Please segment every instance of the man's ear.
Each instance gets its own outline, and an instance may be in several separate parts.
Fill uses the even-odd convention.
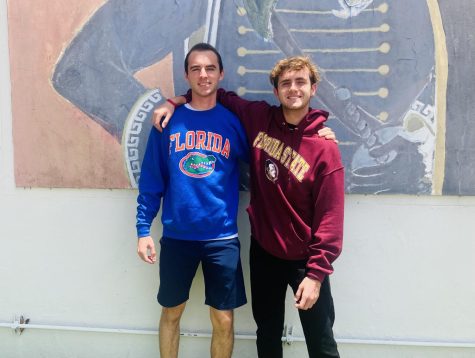
[[[224,76],[224,69],[220,72],[219,81],[223,80]]]
[[[273,92],[276,97],[277,99],[278,97],[278,89],[274,87],[273,88]]]
[[[313,85],[312,83],[311,90],[311,96],[315,96],[316,92],[318,87],[316,83],[314,83]]]

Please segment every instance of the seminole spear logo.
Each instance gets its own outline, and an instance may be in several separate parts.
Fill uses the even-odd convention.
[[[209,176],[214,170],[216,161],[216,157],[212,155],[207,155],[197,152],[191,152],[181,159],[179,166],[181,171],[188,176],[196,178],[201,178]]]

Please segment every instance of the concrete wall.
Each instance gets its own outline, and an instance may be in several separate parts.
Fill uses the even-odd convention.
[[[23,357],[158,357],[156,331],[160,310],[155,298],[158,282],[157,267],[144,265],[135,254],[136,245],[134,224],[136,191],[132,190],[38,189],[16,188],[14,182],[11,104],[6,15],[6,1],[0,1],[0,357],[12,358]],[[343,357],[475,357],[475,287],[473,283],[475,243],[475,197],[360,196],[351,194],[346,201],[345,247],[332,278],[333,291],[337,313],[335,329]],[[203,333],[203,337],[182,337],[181,357],[204,357],[208,355],[210,325],[207,310],[203,303],[204,292],[202,278],[200,274],[195,281],[190,301],[182,323],[183,332]],[[235,357],[256,357],[254,341],[244,335],[253,335],[255,327],[251,317],[250,306],[246,306],[236,311],[236,340]],[[241,193],[240,224],[245,274],[248,279],[247,257],[249,229],[244,209],[249,198],[247,193]],[[21,315],[28,318],[35,329],[26,329],[20,336],[7,326]],[[300,341],[285,346],[285,357],[305,357],[305,347]],[[286,321],[289,326],[294,326],[294,339],[302,338],[296,312],[289,306]],[[97,332],[99,328],[131,330],[125,333]],[[71,329],[45,329],[45,326],[65,326]],[[159,236],[160,228],[157,224],[154,229],[155,238]],[[79,331],[90,327],[94,332]]]

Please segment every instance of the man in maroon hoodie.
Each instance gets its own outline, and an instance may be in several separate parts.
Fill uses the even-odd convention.
[[[322,128],[328,116],[326,111],[310,109],[310,99],[316,92],[320,76],[315,66],[307,57],[291,57],[278,62],[271,71],[270,80],[281,105],[277,107],[262,101],[246,101],[232,92],[218,91],[218,101],[236,114],[244,125],[251,148],[250,170],[251,174],[251,198],[248,210],[251,226],[250,272],[253,315],[257,325],[257,348],[259,357],[282,358],[282,346],[281,337],[284,325],[285,299],[288,284],[293,289],[295,296],[295,306],[298,310],[310,357],[339,357],[337,346],[333,336],[334,309],[328,276],[333,272],[332,263],[339,256],[342,246],[344,206],[344,170],[336,143],[317,136],[317,131]],[[172,100],[179,103],[185,102],[185,97],[181,96]],[[157,118],[161,118],[165,113],[162,109],[157,110]],[[162,125],[166,125],[168,114]]]

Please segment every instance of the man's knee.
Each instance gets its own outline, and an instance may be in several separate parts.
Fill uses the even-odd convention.
[[[214,330],[218,330],[224,332],[229,332],[233,330],[233,310],[218,310],[210,307],[210,315],[212,324]]]
[[[162,322],[170,324],[177,324],[179,323],[185,307],[185,303],[184,303],[174,307],[162,307],[161,320]]]

